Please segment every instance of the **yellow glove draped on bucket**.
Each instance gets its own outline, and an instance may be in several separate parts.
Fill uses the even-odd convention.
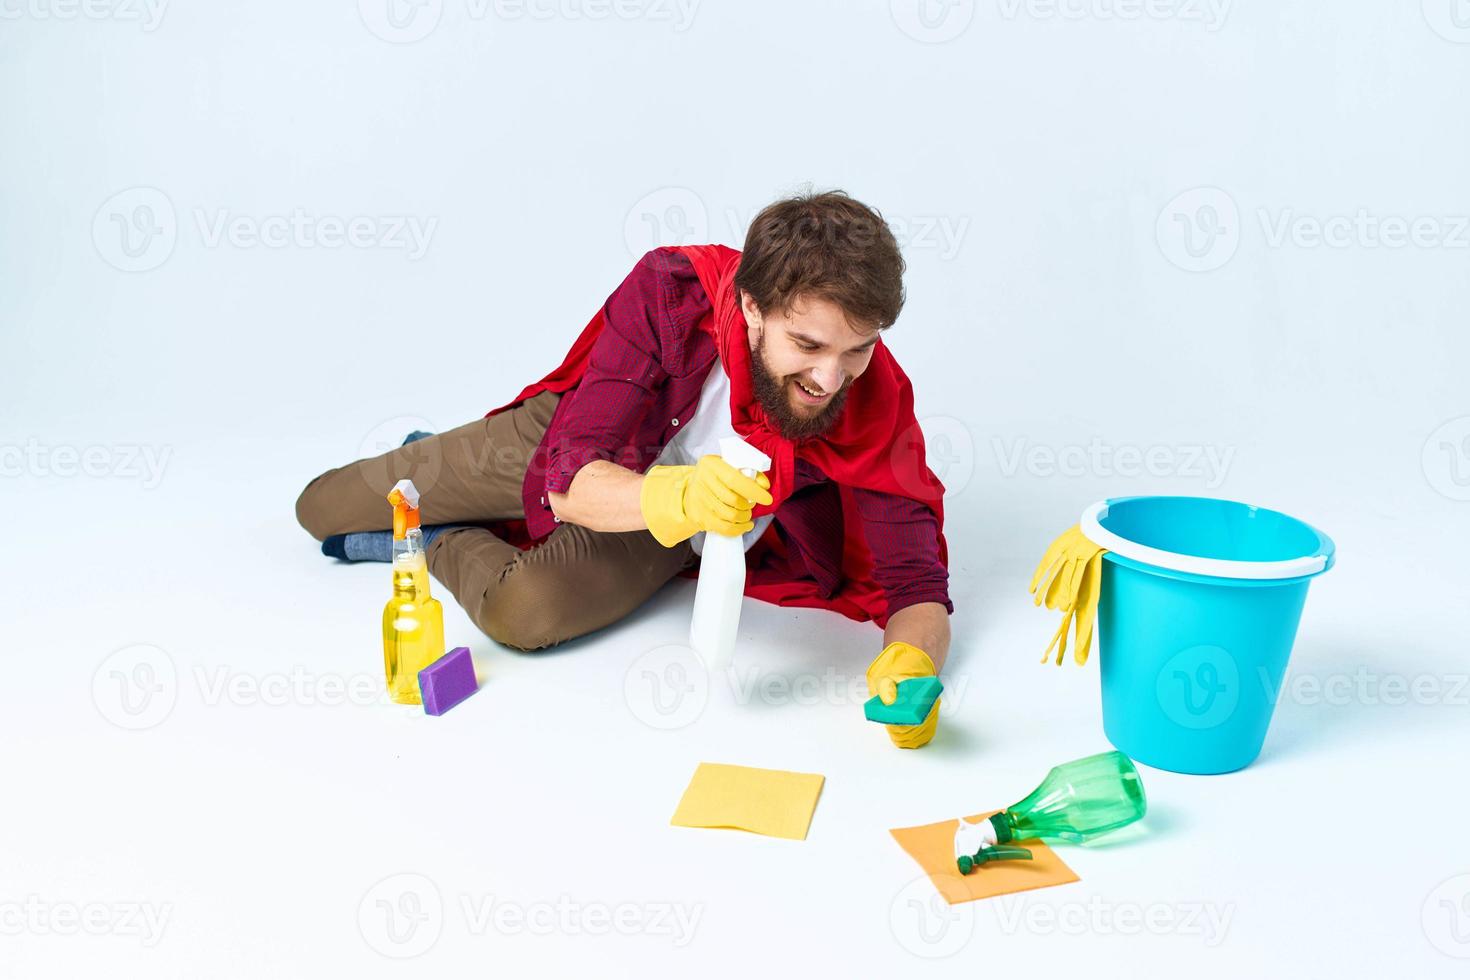
[[[884,648],[867,669],[866,676],[869,695],[879,697],[883,704],[890,705],[897,699],[897,685],[900,681],[914,678],[937,676],[932,659],[923,650],[902,641],[894,641]],[[936,700],[925,720],[921,724],[913,726],[891,724],[885,726],[894,745],[901,748],[918,748],[928,743],[935,735],[941,698]]]
[[[1063,662],[1069,629],[1075,625],[1074,659],[1078,665],[1085,664],[1091,645],[1099,596],[1104,549],[1083,536],[1078,525],[1074,525],[1057,538],[1048,549],[1033,575],[1030,590],[1038,606],[1045,602],[1046,607],[1063,613],[1062,622],[1040,660],[1046,663],[1055,647],[1057,666]]]

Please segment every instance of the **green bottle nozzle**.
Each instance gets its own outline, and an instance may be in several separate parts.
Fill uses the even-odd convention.
[[[1021,847],[1001,845],[982,846],[974,855],[962,855],[956,861],[961,874],[968,874],[981,865],[995,860],[1030,860],[1034,857],[1030,849]]]

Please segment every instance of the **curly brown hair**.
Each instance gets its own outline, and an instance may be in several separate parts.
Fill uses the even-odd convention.
[[[808,192],[772,203],[761,211],[750,225],[735,280],[736,288],[748,293],[763,314],[788,313],[798,298],[815,296],[828,300],[842,309],[855,329],[885,329],[895,322],[906,299],[902,279],[906,266],[891,230],[879,212],[838,189],[819,193]]]

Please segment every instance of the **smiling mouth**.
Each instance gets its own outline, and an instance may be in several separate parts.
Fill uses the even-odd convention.
[[[818,393],[798,380],[792,380],[799,393],[798,397],[804,402],[808,404],[819,404],[830,398],[830,393]]]

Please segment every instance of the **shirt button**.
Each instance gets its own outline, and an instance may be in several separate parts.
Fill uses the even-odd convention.
[[[546,499],[543,495],[540,499],[540,504],[544,506],[545,504],[546,506]]]

